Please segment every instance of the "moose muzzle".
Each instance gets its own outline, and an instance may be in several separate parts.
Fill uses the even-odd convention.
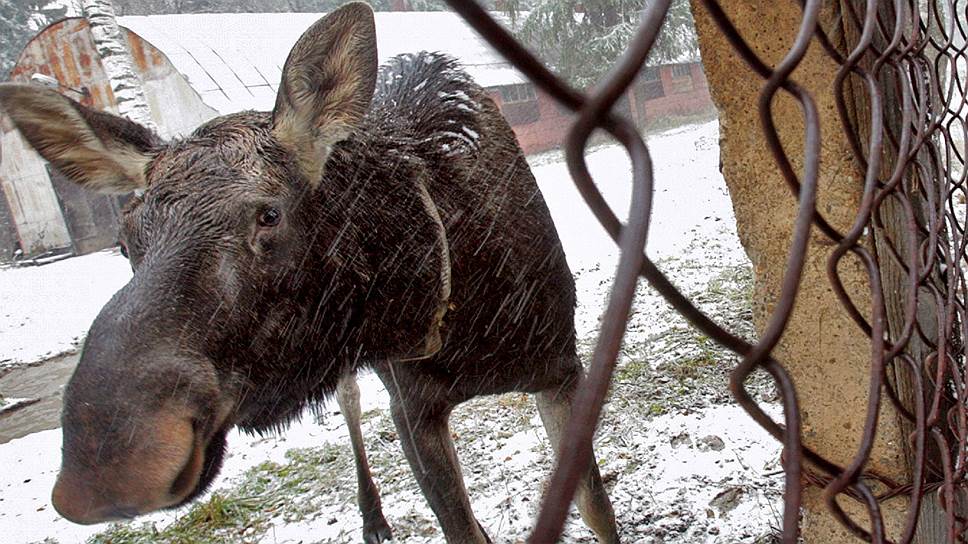
[[[130,518],[145,513],[181,504],[197,487],[202,476],[205,459],[205,447],[193,429],[192,420],[180,414],[162,413],[132,429],[131,449],[121,453],[116,448],[98,442],[104,438],[92,437],[79,437],[83,444],[65,442],[63,465],[52,494],[53,505],[62,516],[76,523],[87,524]]]
[[[162,334],[164,319],[141,319],[137,335],[121,318],[132,310],[118,304],[124,297],[118,296],[102,310],[89,332],[80,361],[65,390],[62,418],[63,446],[61,469],[51,497],[55,510],[71,521],[86,524],[129,518],[152,511],[182,505],[202,492],[215,476],[221,464],[234,396],[221,388],[213,362],[190,347]]]

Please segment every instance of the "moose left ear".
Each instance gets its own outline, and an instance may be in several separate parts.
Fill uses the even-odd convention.
[[[325,163],[334,144],[347,138],[359,124],[368,109],[374,92],[378,65],[374,17],[372,10],[366,3],[354,2],[345,5],[317,21],[300,37],[287,58],[272,118],[274,134],[296,157],[304,175],[315,186],[320,181]]]

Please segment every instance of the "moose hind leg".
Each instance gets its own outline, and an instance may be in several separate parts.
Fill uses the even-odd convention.
[[[590,464],[581,477],[577,490],[576,505],[585,523],[596,535],[601,544],[617,544],[619,539],[613,510],[598,469],[598,466],[593,452]],[[560,455],[560,443],[563,431],[571,412],[571,402],[574,395],[574,387],[568,386],[559,389],[542,391],[536,394],[535,399],[542,421],[553,447],[557,459]]]
[[[360,394],[355,372],[343,376],[338,384],[337,393],[337,401],[347,425],[354,454],[358,486],[358,504],[363,520],[363,544],[379,544],[392,538],[392,531],[383,514],[379,491],[372,478],[367,459],[361,428]]]
[[[413,406],[409,409],[396,398],[392,402],[391,411],[407,459],[423,493],[439,521],[448,544],[490,544],[490,540],[474,516],[461,473],[459,463],[451,438],[448,422],[448,410],[434,410],[426,406],[421,407]]]

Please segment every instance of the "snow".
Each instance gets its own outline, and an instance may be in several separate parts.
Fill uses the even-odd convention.
[[[136,70],[123,33],[115,18],[113,3],[109,0],[85,0],[83,7],[92,40],[116,102],[118,114],[153,130],[156,129],[139,74]]]
[[[720,542],[735,542],[752,541],[749,537],[743,539],[743,532],[749,529],[751,520],[763,520],[767,526],[779,526],[782,515],[778,497],[782,490],[782,473],[778,462],[781,446],[737,406],[714,405],[696,414],[662,416],[649,422],[649,433],[634,436],[623,453],[631,458],[644,460],[644,466],[629,478],[641,478],[638,484],[649,490],[649,499],[658,504],[671,504],[684,511],[714,520],[704,534],[694,534],[683,542],[718,541],[714,535],[726,535]],[[702,439],[714,436],[722,441],[721,448],[703,446]],[[732,503],[715,500],[729,493],[747,496]],[[613,492],[612,501],[620,505],[623,497]],[[661,535],[657,535],[656,542],[663,542]],[[759,485],[750,485],[751,480],[757,480]]]
[[[654,165],[654,202],[646,252],[652,260],[659,261],[681,254],[686,248],[684,241],[696,239],[717,241],[717,259],[729,262],[743,262],[747,260],[736,235],[732,207],[725,184],[718,170],[718,123],[711,122],[663,133],[647,140]],[[584,202],[570,177],[561,151],[554,151],[530,159],[532,168],[553,217],[571,269],[576,274],[577,292],[587,297],[581,304],[591,305],[604,291],[601,282],[613,275],[618,263],[618,249]],[[586,156],[590,172],[608,204],[621,220],[627,218],[631,192],[631,166],[624,148],[612,145],[593,150]],[[596,328],[600,312],[589,308],[575,313],[579,338]]]
[[[0,397],[0,416],[5,412],[14,410],[30,402],[34,401],[34,399],[28,398],[6,397]]]
[[[646,252],[653,258],[658,259],[678,254],[687,236],[729,238],[719,231],[726,225],[735,240],[733,211],[724,182],[718,171],[718,124],[714,121],[652,136],[647,141],[654,164],[654,209]],[[571,180],[560,151],[537,156],[533,170],[554,218],[573,270],[600,263],[603,257],[617,256],[617,248],[583,202]],[[587,160],[590,171],[605,199],[620,218],[627,217],[631,186],[631,166],[624,148],[610,144],[591,151]],[[742,251],[736,242],[729,247],[731,257]]]
[[[783,476],[777,475],[780,446],[736,406],[715,405],[694,414],[661,416],[648,421],[648,433],[631,431],[620,449],[599,449],[599,459],[621,456],[630,467],[610,494],[616,510],[639,503],[636,493],[647,489],[650,502],[710,516],[721,534],[739,534],[760,520],[778,523],[777,500]],[[61,544],[79,543],[108,525],[87,526],[75,525],[60,518],[49,504],[49,495],[57,473],[61,435],[59,429],[33,434],[0,447],[0,466],[7,467],[0,475],[0,530],[11,543],[35,542],[51,536]],[[501,505],[510,499],[503,489],[477,490],[470,486],[476,514],[491,535],[503,535],[509,522],[517,518],[531,519],[542,481],[551,465],[546,461],[542,470],[535,470],[536,460],[547,456],[549,447],[535,415],[530,428],[514,434],[490,455],[482,477],[487,480],[507,478],[511,484],[524,480],[523,493],[509,497],[515,504]],[[341,418],[333,417],[320,426],[306,417],[278,438],[252,438],[233,431],[229,438],[229,454],[214,489],[230,483],[249,467],[268,460],[284,463],[284,453],[291,448],[317,447],[327,443],[348,444],[348,434]],[[278,523],[260,541],[266,544],[300,543],[310,534],[314,542],[360,541],[360,524],[354,504],[343,504],[310,520],[290,524]],[[384,511],[390,521],[416,516],[432,518],[429,508],[414,489],[406,494],[390,494],[383,490]],[[371,406],[386,408],[386,395],[373,375],[367,375],[361,383],[364,399],[377,399]],[[709,505],[718,496],[735,488],[748,496],[725,512]],[[149,515],[138,520],[162,527],[184,513],[184,509]],[[699,439],[714,435],[722,438],[723,450],[702,449]],[[588,531],[573,520],[568,532]],[[508,512],[508,506],[522,510],[517,514]],[[751,479],[766,483],[750,486]],[[439,542],[439,536],[425,542]]]
[[[68,259],[38,267],[0,268],[0,368],[46,359],[58,354],[74,350],[101,308],[131,277],[128,261],[115,250],[107,250],[81,257]]]
[[[777,475],[780,446],[733,404],[714,404],[647,417],[639,415],[649,400],[623,398],[615,394],[606,408],[596,450],[626,542],[752,542],[778,523],[783,475]],[[664,268],[689,255],[703,265],[679,270],[674,279],[686,289],[704,286],[716,267],[748,263],[737,240],[731,205],[718,166],[718,125],[713,121],[650,137],[648,141],[655,164],[655,206],[647,252]],[[476,515],[497,543],[523,541],[538,504],[543,483],[553,464],[550,448],[532,404],[519,395],[474,400],[454,412],[453,431]],[[34,361],[49,354],[72,349],[102,305],[131,276],[126,261],[112,250],[39,267],[0,270],[0,294],[5,302],[0,317],[0,359],[12,364]],[[617,250],[582,201],[569,176],[561,153],[553,152],[529,158],[560,235],[578,285],[578,338],[593,339],[617,261]],[[59,461],[60,429],[54,429],[0,445],[0,532],[17,544],[52,537],[62,544],[80,542],[107,526],[77,526],[60,519],[48,502]],[[397,439],[367,445],[376,481],[382,490],[384,511],[399,540],[420,544],[442,542],[434,517],[408,472]],[[330,542],[361,541],[361,522],[354,503],[353,475],[350,470],[339,481],[326,483],[311,500],[319,508],[313,518],[294,522],[275,518],[269,531],[253,541],[271,544],[311,541]],[[319,424],[308,414],[281,437],[253,438],[233,431],[224,469],[213,488],[231,486],[244,471],[268,459],[283,463],[286,450],[332,444],[348,449],[348,436],[342,418],[331,413]],[[588,154],[589,167],[605,198],[622,218],[628,208],[630,168],[626,153],[618,146],[601,146]],[[643,286],[625,344],[641,345],[662,334],[668,324],[658,295]],[[392,433],[386,393],[373,374],[360,376],[364,414],[373,409],[378,415],[364,422],[364,436]],[[590,542],[591,534],[573,514],[567,524],[565,543]],[[161,527],[173,521],[185,509],[140,518]],[[764,406],[776,418],[775,405]]]

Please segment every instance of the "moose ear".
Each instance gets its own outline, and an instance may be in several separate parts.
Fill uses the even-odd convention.
[[[317,184],[322,176],[323,167],[334,144],[347,138],[359,124],[368,108],[374,92],[377,70],[377,55],[374,16],[370,7],[364,3],[354,2],[345,5],[317,21],[300,37],[287,58],[273,113],[273,133],[294,154],[303,173],[312,184]]]
[[[161,139],[150,130],[138,124],[114,115],[92,110],[51,90],[21,84],[0,84],[0,109],[8,115],[23,136],[35,150],[70,180],[89,190],[110,193],[128,192],[145,186],[145,167],[162,144]]]

